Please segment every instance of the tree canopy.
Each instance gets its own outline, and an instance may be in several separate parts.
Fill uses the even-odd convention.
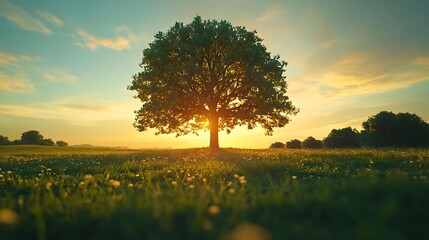
[[[363,130],[362,133],[363,143],[368,146],[381,147],[424,147],[429,146],[429,124],[427,123],[421,118],[415,114],[405,113],[400,113],[396,114],[392,112],[382,111],[375,115],[368,118],[368,120],[362,123]]]
[[[359,134],[359,132],[355,129],[350,128],[352,127],[345,127],[347,128],[337,129],[333,129],[329,134],[323,141],[326,147],[329,148],[356,148],[360,147]]]
[[[255,32],[247,31],[243,26],[234,27],[228,21],[206,20],[196,17],[188,26],[178,22],[165,33],[161,32],[155,35],[155,39],[143,53],[142,65],[143,71],[135,75],[129,89],[137,92],[137,96],[143,103],[141,109],[137,111],[134,126],[140,131],[144,131],[151,127],[157,129],[156,134],[169,134],[174,133],[179,136],[191,133],[197,134],[200,129],[210,129],[210,147],[218,148],[218,131],[225,130],[228,134],[236,126],[246,125],[248,129],[252,129],[259,125],[265,129],[266,134],[272,134],[274,127],[284,127],[290,120],[289,115],[295,115],[298,111],[286,95],[287,87],[284,74],[287,63],[281,60],[279,56],[271,56]]]
[[[285,148],[285,144],[281,142],[275,142],[271,144],[270,147],[271,148]]]
[[[302,148],[314,149],[319,148],[323,148],[323,142],[320,140],[315,139],[315,138],[311,136],[307,138],[302,142]]]
[[[302,148],[302,142],[300,141],[301,140],[296,139],[286,142],[286,148],[293,149],[298,149]]]

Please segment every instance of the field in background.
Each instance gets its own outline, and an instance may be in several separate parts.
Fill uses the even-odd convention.
[[[429,150],[272,150],[253,150],[225,149],[215,152],[205,149],[167,150],[144,150],[37,147],[33,146],[9,146],[0,148],[0,225],[1,239],[248,239],[307,239],[428,239],[429,232]]]

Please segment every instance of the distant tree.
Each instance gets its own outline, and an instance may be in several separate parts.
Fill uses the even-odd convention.
[[[11,145],[18,145],[22,144],[20,140],[15,140],[11,142]]]
[[[252,129],[259,125],[265,129],[267,135],[272,134],[274,127],[282,127],[289,123],[289,115],[295,115],[298,111],[286,95],[287,85],[284,74],[287,63],[280,60],[279,56],[271,56],[256,33],[247,31],[244,27],[234,27],[228,21],[205,20],[198,16],[189,24],[177,23],[165,33],[161,32],[155,35],[155,39],[143,53],[142,65],[143,71],[135,75],[132,84],[127,88],[137,92],[137,96],[143,103],[142,108],[137,111],[134,126],[140,131],[144,131],[150,128],[157,128],[157,134],[169,134],[174,133],[179,136],[191,133],[197,134],[198,130],[205,129],[210,129],[210,148],[219,148],[218,139],[218,132],[225,129],[228,134],[236,126],[246,125],[248,129]]]
[[[346,127],[348,128],[338,129],[333,129],[329,134],[323,141],[325,146],[328,148],[356,148],[360,147],[359,134],[359,132],[355,129],[350,128],[352,127]]]
[[[60,140],[61,141],[56,141],[56,145],[59,147],[67,147],[69,144],[67,142]]]
[[[392,112],[382,111],[375,115],[368,118],[368,120],[362,123],[364,129],[362,132],[362,141],[364,145],[376,147],[425,147],[429,146],[429,124],[415,114],[405,113],[400,113],[396,114]]]
[[[318,148],[322,148],[323,146],[323,142],[321,140],[317,140],[313,137],[311,136],[307,138],[302,142],[302,148],[314,149]]]
[[[34,130],[32,130],[22,133],[21,140],[21,144],[28,144],[43,145],[43,142],[44,138],[38,131]]]
[[[0,145],[7,145],[11,144],[11,143],[8,138],[8,137],[0,135]]]
[[[299,140],[296,139],[292,140],[288,142],[286,142],[286,148],[293,149],[299,149],[301,148],[302,142]]]
[[[281,142],[275,142],[271,144],[270,147],[271,148],[285,148],[285,144]]]
[[[41,143],[40,144],[40,145],[53,146],[55,145],[54,141],[51,139],[43,139]]]

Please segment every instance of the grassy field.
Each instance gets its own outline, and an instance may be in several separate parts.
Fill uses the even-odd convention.
[[[429,150],[253,150],[223,149],[214,153],[207,149],[163,150],[88,149],[22,146],[0,147],[0,239],[246,239],[429,239]]]

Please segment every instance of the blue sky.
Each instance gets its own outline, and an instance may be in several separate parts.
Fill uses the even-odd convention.
[[[207,0],[161,1],[23,1],[0,0],[0,27],[2,34],[0,41],[0,134],[13,139],[19,138],[22,132],[33,129],[39,130],[44,136],[57,140],[61,139],[73,144],[91,143],[96,145],[140,147],[200,147],[208,145],[208,133],[203,133],[197,137],[192,135],[177,138],[173,135],[155,136],[153,131],[141,133],[132,127],[134,112],[141,105],[126,88],[131,83],[133,75],[140,71],[141,51],[146,48],[158,31],[167,31],[176,21],[188,23],[198,14],[204,19],[222,19],[258,32],[270,52],[289,63],[286,74],[289,85],[289,97],[302,111],[284,128],[276,129],[273,136],[264,136],[262,129],[249,130],[238,128],[228,135],[221,133],[220,138],[220,147],[266,148],[274,141],[284,142],[293,138],[303,139],[311,135],[320,139],[326,136],[332,128],[351,126],[359,129],[363,121],[382,110],[416,113],[427,121],[429,117],[429,29],[426,25],[429,21],[429,2],[421,0],[409,1],[393,0],[365,1],[265,1],[247,0],[211,1]]]

